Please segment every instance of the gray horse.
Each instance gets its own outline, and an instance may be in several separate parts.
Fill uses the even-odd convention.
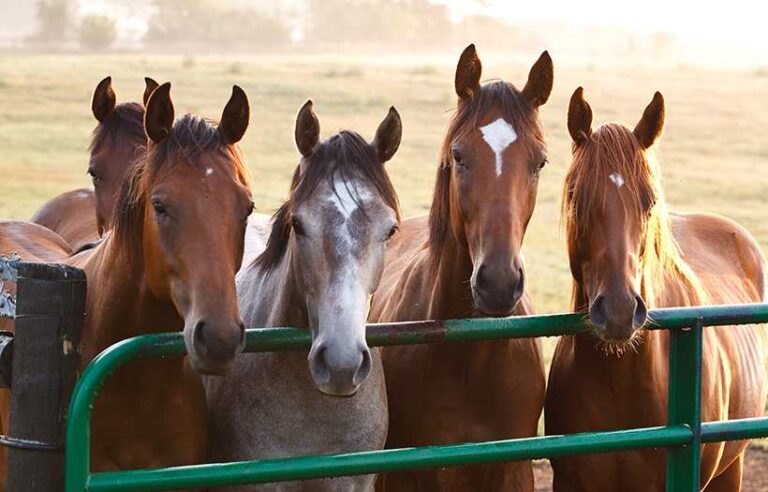
[[[312,346],[308,355],[299,351],[241,355],[227,377],[212,377],[205,380],[210,424],[209,462],[219,462],[383,449],[389,424],[383,371],[378,349],[369,349],[364,336],[371,294],[377,287],[382,271],[387,240],[397,231],[399,220],[398,200],[384,166],[399,147],[402,129],[398,113],[392,108],[379,127],[371,144],[354,132],[344,131],[319,143],[319,123],[309,100],[300,110],[296,124],[296,143],[303,157],[294,174],[289,200],[276,212],[264,251],[238,274],[237,284],[240,308],[246,327],[294,326],[311,330]],[[375,475],[232,488],[227,490],[334,490],[373,490]]]

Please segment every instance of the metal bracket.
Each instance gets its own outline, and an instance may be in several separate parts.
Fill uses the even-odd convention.
[[[0,255],[0,282],[4,282],[8,281],[13,282],[17,282],[17,271],[18,265],[21,259],[16,253],[13,253],[8,257]]]
[[[14,318],[16,313],[16,300],[14,296],[5,290],[5,282],[17,282],[17,268],[21,258],[14,253],[7,257],[0,255],[0,317]]]

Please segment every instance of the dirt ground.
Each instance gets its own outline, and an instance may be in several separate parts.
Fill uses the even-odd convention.
[[[744,492],[759,492],[768,491],[768,450],[752,447],[747,451],[742,490]],[[548,492],[552,490],[552,470],[547,460],[534,461],[534,470],[536,487],[535,492]]]

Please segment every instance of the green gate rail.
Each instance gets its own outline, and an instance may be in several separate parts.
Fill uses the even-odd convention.
[[[196,465],[159,469],[90,474],[90,417],[96,395],[108,377],[119,367],[136,358],[184,355],[185,349],[181,333],[153,334],[127,339],[108,348],[90,362],[83,372],[73,394],[68,415],[66,443],[66,491],[152,491],[317,478],[487,462],[544,458],[652,447],[668,448],[667,491],[694,491],[699,489],[699,460],[701,443],[768,437],[768,417],[704,423],[700,420],[700,376],[703,327],[763,323],[768,322],[768,304],[737,305],[660,309],[649,312],[650,321],[646,329],[670,329],[669,409],[667,426],[484,442],[328,455]],[[368,345],[377,346],[468,341],[490,339],[569,335],[585,330],[582,316],[577,313],[495,319],[474,319],[368,325]],[[312,340],[308,331],[291,328],[247,329],[246,352],[261,352],[308,349]]]

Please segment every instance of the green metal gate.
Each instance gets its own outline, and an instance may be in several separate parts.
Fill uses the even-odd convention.
[[[110,374],[129,361],[142,357],[177,356],[184,354],[184,342],[181,333],[146,335],[126,340],[111,346],[90,362],[83,372],[73,395],[68,415],[66,443],[66,491],[148,491],[307,479],[488,462],[546,458],[663,446],[668,450],[667,491],[698,491],[700,447],[702,443],[768,437],[768,417],[718,422],[701,423],[700,404],[700,386],[702,351],[702,330],[709,326],[738,325],[768,322],[768,304],[739,305],[663,309],[650,312],[648,329],[670,330],[668,425],[658,427],[415,448],[188,466],[161,469],[90,473],[90,420],[92,407],[98,391]],[[496,319],[474,319],[369,325],[367,339],[370,346],[377,346],[571,335],[583,331],[582,314],[563,314]],[[311,341],[308,331],[291,328],[247,329],[246,352],[260,352],[308,349]]]

